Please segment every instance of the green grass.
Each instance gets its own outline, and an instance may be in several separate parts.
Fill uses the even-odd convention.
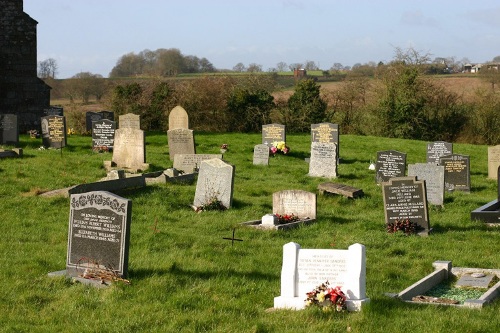
[[[253,146],[260,143],[260,134],[222,134],[196,133],[197,153],[218,153],[221,143],[230,144],[224,159],[236,166],[233,208],[224,212],[203,212],[197,215],[190,207],[194,199],[195,185],[152,185],[144,189],[124,191],[118,194],[133,201],[129,269],[130,285],[118,285],[102,290],[47,277],[47,273],[65,268],[69,207],[69,198],[41,198],[34,193],[97,180],[106,175],[101,163],[112,155],[91,153],[91,137],[71,136],[64,151],[38,150],[41,142],[21,135],[22,159],[0,159],[0,219],[2,235],[0,242],[0,332],[342,332],[419,332],[495,332],[500,325],[500,300],[480,310],[403,303],[383,296],[387,292],[399,292],[432,271],[432,262],[436,260],[452,260],[455,267],[500,268],[500,229],[487,227],[480,222],[470,220],[470,212],[497,196],[497,182],[487,179],[487,146],[454,144],[454,152],[471,156],[471,193],[446,193],[444,209],[429,207],[430,223],[434,231],[428,238],[385,233],[382,191],[375,183],[373,171],[368,170],[369,160],[375,160],[377,150],[395,149],[407,153],[407,163],[424,162],[426,154],[426,142],[372,137],[341,135],[339,178],[334,181],[363,189],[365,197],[354,200],[332,195],[318,196],[317,224],[288,231],[261,231],[239,226],[240,222],[257,219],[272,210],[272,193],[283,189],[300,189],[315,192],[318,184],[327,180],[307,177],[310,135],[287,135],[287,143],[291,149],[290,155],[271,158],[269,167],[251,165]],[[304,248],[345,248],[354,243],[365,244],[367,254],[367,294],[372,302],[359,313],[332,314],[310,309],[302,311],[265,311],[273,306],[273,297],[279,296],[282,246],[291,241],[297,242]],[[170,168],[166,133],[147,133],[147,160],[153,170]],[[245,240],[234,244],[221,238],[230,236],[236,227],[236,237]],[[156,220],[159,233],[153,231]]]

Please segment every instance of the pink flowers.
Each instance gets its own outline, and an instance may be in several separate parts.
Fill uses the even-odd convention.
[[[307,297],[305,301],[306,302],[306,306],[315,305],[328,308],[334,308],[338,312],[342,311],[346,309],[346,301],[347,297],[341,290],[340,286],[333,288],[329,288],[329,283],[327,280],[326,282],[317,287],[313,291],[306,293]]]

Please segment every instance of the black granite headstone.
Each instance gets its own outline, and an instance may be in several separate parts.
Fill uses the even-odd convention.
[[[92,149],[104,149],[109,151],[113,149],[114,142],[114,138],[116,127],[116,122],[107,119],[103,119],[99,121],[92,122]]]
[[[45,109],[44,108],[44,112],[45,116],[64,116],[64,112],[63,107],[53,106],[49,107],[51,108]]]
[[[98,112],[102,115],[102,119],[105,119],[113,121],[115,120],[114,117],[114,112],[110,111],[103,110],[103,111]]]
[[[0,144],[14,145],[17,146],[19,142],[19,137],[18,122],[17,115],[13,114],[0,114]]]
[[[404,153],[393,150],[389,150],[387,151],[381,151],[377,152],[377,158],[375,167],[376,173],[376,182],[379,183],[385,182],[392,178],[397,177],[401,177],[405,176],[406,162],[406,154]]]
[[[428,207],[427,203],[425,181],[417,181],[415,177],[399,177],[397,178],[392,178],[387,182],[382,183],[383,196],[385,211],[385,218],[386,224],[393,223],[400,221],[408,220],[413,223],[417,223],[422,230],[421,233],[428,234],[429,230],[429,226]]]
[[[66,126],[65,117],[61,116],[47,116],[41,118],[42,136],[43,145],[46,147],[55,148],[61,148],[66,146]]]
[[[340,149],[339,140],[339,125],[331,123],[320,123],[318,124],[311,124],[311,142],[332,143],[336,143],[336,158],[338,163],[339,157],[339,147]]]
[[[86,112],[86,131],[89,132],[92,130],[92,123],[100,120],[104,118],[103,117],[102,113],[89,111],[90,112]]]
[[[453,144],[451,143],[446,142],[442,141],[435,141],[437,142],[432,142],[427,144],[427,156],[426,154],[427,163],[432,163],[438,165],[439,165],[439,160],[441,156],[444,156],[453,154]]]
[[[71,195],[70,208],[67,261],[66,266],[67,275],[76,277],[81,275],[86,269],[111,271],[122,277],[126,277],[128,272],[128,260],[130,233],[131,211],[131,200],[126,199],[105,191],[97,191]]]
[[[265,125],[262,125],[262,144],[265,144],[271,147],[273,142],[282,142],[280,141],[286,142],[286,138],[285,125],[277,124],[269,124]]]
[[[449,191],[453,191],[457,190],[461,191],[470,192],[470,161],[469,156],[456,154],[449,155],[440,157],[440,165],[444,166],[445,178],[445,190]]]

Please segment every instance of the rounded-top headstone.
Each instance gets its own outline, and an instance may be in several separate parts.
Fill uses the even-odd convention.
[[[184,108],[180,106],[176,106],[175,108],[170,111],[169,118],[169,130],[181,128],[182,129],[188,129],[189,127],[189,120],[188,115]]]

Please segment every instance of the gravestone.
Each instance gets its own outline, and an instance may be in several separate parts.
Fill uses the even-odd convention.
[[[19,137],[18,120],[17,115],[13,114],[0,114],[0,144],[12,145],[17,146],[19,143]]]
[[[377,158],[375,167],[376,173],[376,182],[379,184],[387,181],[391,178],[397,177],[401,177],[405,176],[406,162],[406,154],[404,153],[393,150],[389,150],[387,151],[381,151],[377,152]]]
[[[145,137],[144,131],[134,128],[121,128],[114,131],[115,132],[112,161],[116,167],[133,170],[144,170],[148,168],[148,165],[146,164]]]
[[[364,303],[370,302],[366,295],[366,253],[365,246],[361,244],[353,244],[346,250],[324,249],[301,249],[299,244],[292,242],[283,245],[283,260],[281,274],[281,295],[274,298],[274,308],[280,308],[300,310],[304,308],[307,294],[328,280],[332,288],[339,286],[347,298],[346,303],[348,311],[359,311]]]
[[[131,201],[105,191],[96,191],[79,194],[72,194],[70,198],[70,210],[66,272],[67,276],[76,277],[80,276],[87,270],[111,270],[121,277],[126,277],[128,273],[128,260],[131,214]]]
[[[122,115],[119,116],[119,128],[121,129],[128,128],[141,130],[140,123],[140,116],[135,114],[129,113],[128,114]]]
[[[43,145],[46,147],[55,148],[61,148],[66,146],[66,124],[64,116],[47,116],[41,118],[42,138]]]
[[[493,179],[497,179],[497,171],[499,166],[500,168],[500,145],[498,145],[494,146],[488,147],[488,178]]]
[[[455,285],[456,287],[471,288],[482,288],[487,289],[490,283],[495,276],[494,274],[474,273],[465,274],[461,275],[459,279]]]
[[[319,142],[311,142],[311,156],[309,164],[309,176],[315,177],[336,178],[337,176],[337,143]]]
[[[444,185],[444,166],[435,165],[430,163],[418,163],[414,164],[408,164],[408,176],[415,176],[419,180],[425,180],[426,188],[427,199],[429,204],[443,206],[444,200],[444,194],[445,190]]]
[[[465,155],[453,154],[452,155],[442,156],[440,159],[440,165],[444,166],[445,178],[445,189],[448,191],[453,191],[457,190],[459,191],[470,192],[470,161],[469,156]]]
[[[425,180],[416,180],[416,177],[398,177],[392,178],[387,182],[382,183],[382,188],[383,194],[385,218],[386,224],[395,223],[398,221],[410,220],[410,222],[416,223],[424,231],[416,231],[421,235],[428,235],[430,229],[429,224],[428,209],[427,205]]]
[[[320,123],[318,124],[311,124],[311,142],[331,143],[335,143],[337,145],[336,154],[337,162],[339,159],[339,125],[331,123]]]
[[[199,169],[202,161],[217,158],[222,160],[222,154],[176,154],[174,158],[173,168],[184,173],[189,173],[187,174],[193,173]]]
[[[182,129],[189,129],[189,118],[187,113],[185,109],[180,106],[177,106],[169,112],[169,126],[168,128],[169,130],[181,128]]]
[[[112,121],[116,120],[114,118],[114,112],[105,110],[98,112],[102,115],[102,119],[110,120]]]
[[[116,125],[114,121],[103,119],[99,121],[94,121],[92,124],[92,149],[102,149],[104,146],[107,151],[113,150]]]
[[[43,110],[46,117],[47,116],[64,116],[64,112],[63,107],[51,106],[49,106],[51,107]]]
[[[86,113],[86,131],[89,132],[92,130],[92,124],[93,122],[97,122],[102,119],[103,119],[103,115],[99,112],[95,112],[89,111],[87,112]]]
[[[262,144],[265,144],[271,147],[273,142],[282,142],[280,141],[286,142],[286,136],[285,125],[277,124],[273,123],[273,124],[262,125]]]
[[[254,145],[253,164],[254,165],[269,165],[269,146],[265,144]]]
[[[195,146],[193,130],[187,129],[178,128],[176,129],[168,130],[167,133],[168,140],[169,154],[170,160],[175,160],[175,156],[178,154],[195,154]]]
[[[228,209],[231,207],[233,194],[235,167],[219,159],[210,159],[201,162],[197,182],[194,203],[192,204],[196,207],[202,207],[214,200],[220,201],[223,206]]]
[[[438,165],[439,165],[439,161],[440,157],[453,154],[453,144],[451,143],[446,142],[442,141],[435,141],[437,142],[432,142],[427,144],[427,163],[432,163]]]
[[[273,214],[285,215],[289,215],[293,214],[301,219],[316,219],[316,212],[317,208],[316,199],[316,194],[314,193],[301,190],[286,190],[273,193]]]
[[[497,170],[497,198],[494,200],[478,208],[471,212],[471,220],[479,220],[488,223],[493,223],[497,226],[500,221],[500,166]]]

